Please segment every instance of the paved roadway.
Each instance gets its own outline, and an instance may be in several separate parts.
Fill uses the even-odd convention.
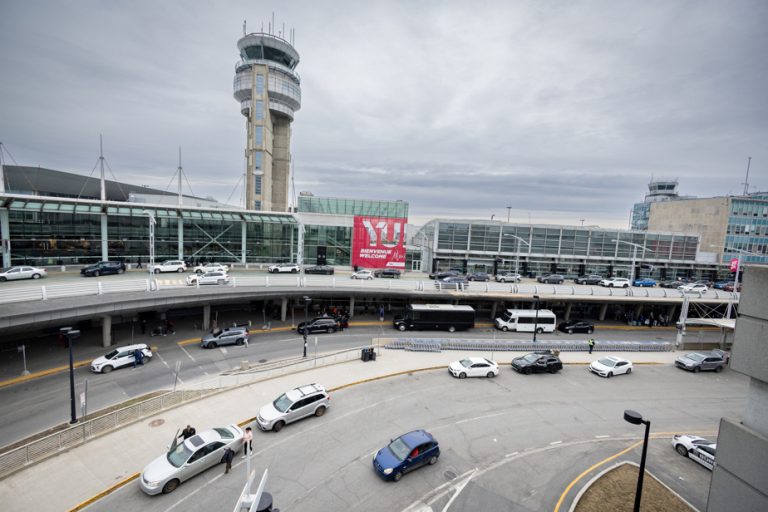
[[[453,379],[445,370],[416,373],[363,384],[335,392],[328,414],[285,427],[279,434],[255,432],[253,466],[259,475],[269,467],[268,490],[274,495],[275,505],[285,512],[353,510],[379,511],[556,510],[561,493],[586,468],[633,445],[642,435],[642,429],[623,421],[624,409],[635,409],[652,421],[652,433],[665,438],[651,441],[647,468],[702,511],[706,505],[710,472],[699,465],[676,454],[668,441],[671,433],[701,433],[715,436],[721,415],[738,416],[742,411],[748,380],[735,372],[692,374],[667,365],[639,366],[632,375],[605,379],[589,374],[583,366],[569,366],[557,375],[518,375],[505,366],[497,379]],[[203,511],[229,509],[244,485],[245,462],[238,457],[232,474],[224,475],[220,465],[185,483],[170,495],[145,496],[135,481],[86,508],[90,511]],[[415,428],[426,428],[441,442],[442,455],[436,466],[422,468],[393,484],[381,481],[371,467],[372,454],[394,436]],[[261,403],[243,404],[242,415],[252,415]],[[637,448],[616,459],[639,461]],[[574,494],[565,496],[562,509],[566,510]],[[575,486],[574,493],[594,472]]]
[[[194,339],[194,330],[180,328],[175,336],[137,338],[135,342],[145,342],[157,348],[152,361],[143,367],[118,369],[108,374],[93,374],[87,364],[92,359],[107,352],[95,339],[78,341],[75,347],[76,359],[87,365],[75,369],[76,396],[84,390],[84,381],[88,382],[88,410],[92,412],[153,391],[170,389],[174,383],[176,363],[180,363],[179,384],[203,379],[240,365],[241,361],[247,360],[252,364],[295,357],[301,354],[303,340],[290,330],[254,334],[248,347],[222,347],[212,350],[201,349],[197,343],[184,343]],[[67,371],[60,372],[14,385],[0,387],[0,400],[5,412],[0,418],[0,446],[4,446],[67,421],[70,417],[69,375]],[[388,320],[380,326],[360,326],[333,334],[322,334],[312,337],[318,339],[318,351],[323,352],[341,350],[370,344],[376,337],[397,335]],[[674,341],[675,331],[670,329],[611,330],[600,328],[594,336],[599,340]],[[56,346],[49,346],[47,352],[37,347],[29,353],[28,367],[35,371],[49,367],[62,367],[68,364],[68,351]],[[479,328],[470,333],[419,333],[419,337],[436,337],[518,339],[528,339],[516,333],[502,333],[491,328]],[[21,359],[15,353],[15,360],[8,359],[0,365],[0,377],[7,379],[21,372]],[[539,335],[540,340],[561,339],[586,339],[586,335],[567,335],[555,333],[548,335]],[[717,342],[718,332],[701,330],[703,341]],[[495,354],[498,359],[508,361],[512,354]],[[315,347],[311,338],[308,355],[313,356]],[[78,399],[77,416],[82,415]],[[123,346],[127,342],[123,340],[117,343]]]

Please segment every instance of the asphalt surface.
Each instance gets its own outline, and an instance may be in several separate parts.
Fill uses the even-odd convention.
[[[734,372],[692,374],[667,364],[636,367],[632,375],[602,379],[587,372],[583,366],[568,366],[557,375],[518,375],[505,366],[496,379],[454,379],[444,370],[416,373],[363,384],[334,392],[328,414],[287,426],[280,434],[255,432],[253,468],[258,475],[269,468],[268,490],[275,497],[275,505],[284,511],[390,510],[554,510],[562,492],[584,469],[636,443],[643,430],[622,420],[624,409],[635,409],[652,421],[652,434],[665,437],[651,442],[647,468],[698,508],[705,509],[710,473],[699,465],[676,454],[668,438],[674,433],[700,433],[715,437],[720,416],[741,413],[749,380]],[[135,481],[86,508],[93,511],[204,511],[230,508],[245,482],[245,461],[238,458],[231,474],[225,476],[220,465],[188,481],[171,494],[152,497],[144,495]],[[395,436],[415,428],[425,428],[439,439],[442,454],[438,463],[407,474],[399,484],[381,481],[370,466],[373,453]],[[254,415],[261,403],[243,403],[236,415]],[[639,460],[639,448],[616,460]],[[575,489],[564,501],[564,511],[575,495]],[[435,356],[418,354],[426,362]]]

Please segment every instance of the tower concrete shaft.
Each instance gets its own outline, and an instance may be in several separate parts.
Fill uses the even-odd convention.
[[[299,110],[301,105],[300,76],[294,71],[299,61],[299,56],[291,43],[275,35],[264,33],[252,33],[242,37],[237,43],[241,59],[236,65],[236,74],[234,80],[234,98],[241,103],[241,112],[246,118],[246,130],[247,138],[245,154],[246,166],[246,208],[267,211],[288,211],[291,159],[290,147],[291,127],[295,111]]]

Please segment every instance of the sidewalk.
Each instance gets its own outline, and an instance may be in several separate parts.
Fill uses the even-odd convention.
[[[137,485],[134,480],[148,462],[163,452],[177,430],[190,423],[199,430],[222,424],[237,423],[244,424],[253,421],[259,407],[289,389],[310,382],[321,383],[331,390],[394,374],[432,368],[445,368],[449,362],[463,356],[460,352],[421,353],[382,349],[376,361],[365,363],[358,360],[289,375],[223,392],[205,400],[204,408],[198,401],[150,417],[48,459],[6,478],[0,488],[0,502],[10,505],[9,510],[59,511],[63,509],[70,510],[87,501],[120,482],[127,481],[127,485]],[[675,352],[622,354],[636,363],[673,363]],[[561,353],[564,364],[584,364],[605,353]],[[508,352],[494,354],[498,363],[508,366],[512,358],[521,354]],[[476,353],[474,355],[490,357],[490,354]],[[242,404],[254,404],[245,410]]]

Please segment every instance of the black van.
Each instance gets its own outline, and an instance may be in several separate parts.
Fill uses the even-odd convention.
[[[432,304],[424,305],[407,305],[403,315],[395,317],[393,321],[393,326],[400,331],[411,330],[445,330],[452,332],[473,328],[475,323],[475,311],[471,306],[463,305]]]

